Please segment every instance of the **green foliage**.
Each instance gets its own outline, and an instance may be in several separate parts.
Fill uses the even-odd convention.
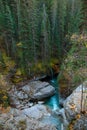
[[[59,59],[61,62],[62,55],[63,57],[64,51],[63,49],[66,45],[64,38],[65,39],[66,35],[72,35],[72,33],[82,31],[81,27],[83,22],[84,22],[83,8],[83,3],[79,0],[70,0],[41,0],[36,1],[32,0],[27,1],[23,0],[8,0],[10,1],[4,0],[0,0],[0,6],[1,4],[0,13],[0,36],[2,36],[4,40],[3,45],[0,42],[0,50],[3,50],[1,49],[4,45],[4,50],[7,56],[12,58],[18,66],[23,72],[24,74],[24,70],[27,76],[29,72],[29,68],[31,68],[31,64],[34,65],[38,63],[40,61],[44,63],[45,62],[46,63],[51,60],[51,57],[55,58],[55,57]],[[1,64],[5,63],[1,61],[0,64]]]
[[[8,95],[6,90],[1,90],[0,88],[0,105],[1,105],[6,108],[7,107],[9,106],[9,100]]]
[[[60,74],[59,78],[59,82],[61,82],[61,86],[62,86],[62,82],[61,81],[65,82],[63,81],[65,80],[66,82],[67,80],[66,85],[67,86],[71,89],[72,89],[83,82],[83,81],[87,80],[87,46],[86,48],[85,44],[87,41],[87,35],[79,35],[73,34],[71,37],[71,44],[72,46],[69,52],[68,53],[67,57],[65,59],[61,69],[63,71]]]
[[[70,1],[68,0],[67,7],[66,23],[66,27],[65,28],[67,29],[67,33],[70,35],[74,34],[72,33],[77,33],[81,31],[80,28],[83,22],[83,18],[82,7],[82,1],[80,0],[75,0],[77,1],[73,0]]]
[[[7,91],[10,87],[10,86],[6,80],[6,78],[4,74],[3,76],[0,72],[0,106],[7,107],[9,106],[9,99]]]

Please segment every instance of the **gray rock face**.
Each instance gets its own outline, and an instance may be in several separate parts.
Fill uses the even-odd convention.
[[[87,102],[86,104],[87,100],[87,91],[86,93],[87,89],[87,87],[84,82],[83,91],[83,100],[81,99],[82,97],[82,85],[78,86],[80,87],[77,87],[76,91],[75,89],[74,91],[66,100],[64,104],[64,108],[66,113],[67,119],[70,121],[75,118],[76,114],[79,114],[81,111],[81,108],[83,112],[84,111],[86,111],[87,109]],[[81,107],[81,101],[82,103],[82,108]]]
[[[55,92],[55,88],[50,85],[44,88],[40,89],[40,91],[34,94],[32,97],[34,99],[40,100],[53,95]]]
[[[22,87],[22,91],[26,93],[27,94],[29,94],[31,92],[30,87],[29,85],[26,85]]]
[[[32,99],[42,100],[42,99],[52,96],[55,92],[55,91],[54,87],[49,84],[48,82],[35,81],[33,82],[32,82],[28,84],[30,87],[31,92],[30,97]]]
[[[23,112],[24,114],[31,118],[37,119],[41,119],[44,115],[48,114],[48,112],[45,106],[43,105],[38,105],[38,104],[30,108],[24,109]]]
[[[78,86],[69,97],[65,100],[64,105],[64,107],[66,118],[68,121],[69,122],[73,121],[71,120],[76,120],[75,127],[74,125],[74,130],[78,130],[76,129],[80,130],[84,130],[82,129],[87,130],[87,116],[86,116],[87,114],[87,87],[87,82],[84,82],[83,85]],[[76,117],[78,115],[80,115],[80,119],[77,120]],[[81,111],[83,111],[85,113],[86,113],[85,115],[84,113],[84,115],[81,115]],[[83,96],[82,93],[82,88],[83,90]],[[86,123],[85,121],[83,120],[86,120]],[[84,124],[83,122],[84,121]],[[83,124],[85,125],[82,125]]]
[[[74,130],[87,130],[87,115],[85,116],[81,116],[81,118],[77,120],[77,121],[74,126]]]
[[[21,110],[16,109],[12,108],[11,109],[8,113],[4,114],[0,114],[0,130],[58,130],[56,129],[57,125],[57,124],[54,123],[56,122],[51,121],[50,116],[51,116],[51,112],[49,112],[47,108],[45,107],[47,106],[41,105],[36,105],[32,107],[27,109]],[[44,121],[42,121],[44,117],[45,120],[45,116],[47,118],[49,118],[49,123],[48,123]]]
[[[11,88],[13,89],[9,92],[10,101],[11,105],[16,107],[19,108],[23,109],[25,105],[26,108],[32,106],[30,102],[28,101],[33,100],[33,101],[35,100],[39,100],[37,101],[42,100],[45,98],[52,96],[55,92],[55,88],[52,86],[47,82],[35,81],[31,81],[33,82],[29,82],[27,85],[23,86],[19,89],[15,88]]]

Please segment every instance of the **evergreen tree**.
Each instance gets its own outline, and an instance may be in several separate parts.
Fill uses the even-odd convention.
[[[82,0],[54,0],[37,0],[39,1],[31,0],[0,0],[0,6],[1,4],[0,13],[0,34],[3,38],[5,43],[5,48],[7,55],[15,60],[19,67],[23,68],[23,70],[26,70],[26,74],[27,73],[31,63],[34,64],[38,63],[39,61],[46,62],[52,58],[58,58],[61,62],[61,58],[63,53],[63,46],[65,46],[65,42],[64,40],[66,36],[67,35],[71,35],[74,33],[78,33],[84,30],[87,30],[86,9],[86,0],[82,1]]]

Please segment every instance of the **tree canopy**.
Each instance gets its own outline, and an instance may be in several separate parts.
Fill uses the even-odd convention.
[[[86,11],[87,7],[86,0],[82,1],[82,0],[34,0],[4,0],[0,0],[0,6],[1,4],[0,13],[0,51],[1,49],[0,58],[2,64],[3,62],[3,54],[5,53],[6,56],[12,58],[20,68],[29,74],[29,69],[31,66],[31,64],[34,65],[40,61],[42,63],[46,64],[46,62],[50,62],[51,59],[56,57],[60,62],[62,58],[65,53],[65,52],[70,44],[68,40],[70,36],[74,33],[81,33],[85,31],[87,31],[87,22]]]

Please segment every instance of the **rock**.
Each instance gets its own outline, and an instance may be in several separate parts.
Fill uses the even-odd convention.
[[[12,107],[16,107],[16,106],[20,105],[20,104],[19,100],[15,97],[15,95],[10,96],[12,95],[9,96],[10,104]]]
[[[87,122],[87,113],[86,115],[87,111],[87,82],[84,82],[83,84],[77,87],[69,97],[65,100],[64,105],[64,109],[66,118],[69,123],[73,121],[74,119],[75,121],[75,123],[73,127],[74,127],[74,130],[84,130],[82,129],[87,130],[87,124],[86,126]],[[83,90],[83,96],[82,95],[82,88]],[[83,98],[82,100],[82,96]],[[82,113],[84,114],[81,114]],[[77,117],[78,116],[80,117]],[[64,117],[63,118],[64,120]]]
[[[63,108],[64,103],[65,99],[61,98],[59,101],[60,108],[61,106]]]
[[[14,108],[11,108],[10,113],[9,111],[10,115],[13,115],[15,117],[20,116],[22,113],[22,111]]]
[[[76,114],[79,114],[82,110],[85,111],[86,111],[87,106],[86,101],[87,103],[87,98],[86,100],[87,95],[86,90],[87,92],[87,87],[84,82],[83,87],[83,101],[81,100],[82,96],[82,85],[78,86],[77,89],[75,89],[71,95],[65,100],[64,107],[66,114],[67,119],[70,121],[75,118]],[[82,109],[81,106],[81,101],[82,103]]]
[[[41,105],[36,105],[32,107],[27,109],[22,110],[14,109],[16,108],[11,108],[11,109],[8,113],[4,114],[0,114],[0,129],[3,130],[58,130],[55,128],[59,127],[57,125],[59,124],[55,124],[54,117],[52,121],[51,116],[51,114],[46,107],[47,106]],[[44,118],[45,119],[48,119],[43,121],[44,120],[41,120]],[[48,121],[49,119],[49,123]],[[46,118],[45,117],[46,115]],[[50,118],[47,118],[48,117]]]
[[[31,81],[33,82],[29,82],[27,85],[23,86],[22,87],[17,89],[17,87],[12,88],[12,89],[9,93],[10,103],[13,107],[20,108],[22,107],[22,109],[25,108],[21,106],[24,105],[26,109],[27,106],[31,107],[33,105],[29,105],[29,102],[30,100],[35,101],[41,100],[48,97],[52,96],[55,92],[55,90],[53,86],[52,86],[47,82],[35,81]]]
[[[85,116],[81,116],[80,119],[77,120],[74,125],[74,130],[87,130],[87,115]]]
[[[44,115],[45,114],[49,113],[48,112],[45,106],[43,105],[36,105],[30,108],[24,109],[23,112],[24,114],[31,118],[37,119],[41,119]],[[31,115],[31,113],[32,113],[32,114]]]
[[[30,91],[30,86],[28,85],[26,85],[22,87],[22,91],[23,91],[27,94],[29,94],[31,90]]]
[[[51,124],[44,123],[40,121],[34,120],[28,120],[27,125],[28,126],[26,130],[57,130],[55,125],[51,123]]]
[[[59,111],[59,115],[62,117],[63,121],[62,121],[64,125],[63,126],[65,130],[69,124],[69,122],[68,122],[66,117],[64,108],[63,108]]]
[[[18,94],[17,92],[16,96],[19,100],[23,100],[28,98],[28,95],[22,92],[23,91],[18,91]]]
[[[38,101],[38,104],[44,104],[44,101]]]
[[[32,107],[34,104],[33,103],[29,103],[29,107]]]
[[[51,96],[55,94],[55,88],[50,85],[44,88],[40,89],[40,91],[34,94],[32,97],[34,99],[40,100]]]
[[[38,92],[39,90],[44,88],[50,85],[49,84],[48,82],[35,81],[31,82],[27,85],[31,86],[32,89],[34,93]]]

